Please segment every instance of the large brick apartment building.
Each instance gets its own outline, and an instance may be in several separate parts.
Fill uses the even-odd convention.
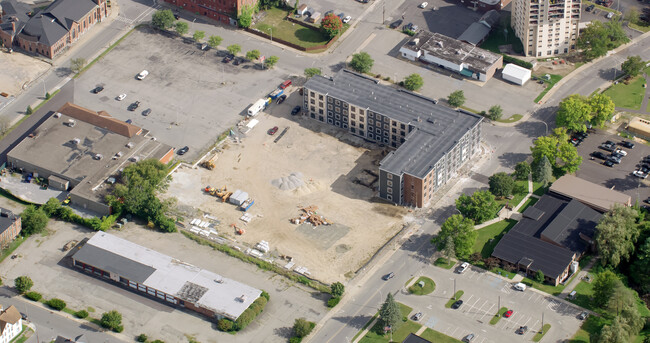
[[[106,0],[57,0],[42,11],[34,12],[27,6],[14,0],[2,0],[0,4],[0,39],[5,47],[19,47],[26,51],[39,54],[52,59],[62,52],[68,46],[75,42],[93,26],[108,16]]]
[[[236,25],[236,19],[243,9],[247,7],[253,8],[257,4],[258,0],[164,0],[167,2],[185,10],[205,16],[214,20],[222,22],[226,24]]]
[[[394,148],[379,164],[379,197],[397,204],[422,207],[430,202],[434,193],[450,180],[461,166],[479,150],[482,117],[462,110],[456,110],[437,104],[436,100],[407,91],[379,84],[375,79],[344,69],[332,77],[314,76],[304,84],[303,107],[309,118],[341,128],[364,139]]]

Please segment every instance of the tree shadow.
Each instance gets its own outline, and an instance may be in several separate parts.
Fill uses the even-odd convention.
[[[291,327],[281,327],[277,328],[274,328],[273,333],[277,336],[288,339],[293,335],[293,328]]]
[[[518,163],[526,160],[529,155],[530,154],[522,153],[518,153],[506,152],[498,157],[500,163],[504,168],[513,169],[516,165]]]
[[[71,69],[68,67],[59,67],[55,69],[55,75],[58,77],[65,77],[72,74],[73,73]]]
[[[372,320],[372,316],[366,315],[361,315],[357,316],[345,316],[333,317],[333,319],[338,321],[346,325],[359,330],[367,323],[371,320]]]

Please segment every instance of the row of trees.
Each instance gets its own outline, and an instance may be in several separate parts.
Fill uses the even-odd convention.
[[[615,105],[609,96],[602,94],[595,94],[590,97],[586,97],[578,94],[574,94],[564,99],[560,102],[556,118],[556,126],[563,127],[572,132],[586,132],[588,123],[594,126],[602,127],[608,121],[610,121],[615,111]]]
[[[593,20],[580,34],[577,41],[577,47],[582,50],[583,55],[588,61],[605,55],[608,51],[630,41],[622,27],[621,21],[617,18],[616,18],[604,23],[596,20]]]

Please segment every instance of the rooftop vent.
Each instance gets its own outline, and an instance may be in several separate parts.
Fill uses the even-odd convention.
[[[479,56],[480,59],[485,59],[485,54],[481,53]]]
[[[214,279],[214,282],[221,284],[224,282],[223,279]]]
[[[419,44],[420,39],[419,38],[415,38],[414,40],[413,38],[413,43],[417,45],[418,44]]]
[[[459,49],[457,49],[455,53],[457,54],[455,55],[457,55],[461,54],[461,50]]]
[[[444,48],[444,45],[442,41],[438,41],[437,44],[440,48]]]

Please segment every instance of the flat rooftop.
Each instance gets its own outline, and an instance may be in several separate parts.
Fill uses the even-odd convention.
[[[397,150],[392,152],[381,161],[381,168],[396,175],[405,173],[422,178],[431,170],[436,162],[456,145],[463,136],[482,121],[483,117],[461,110],[455,110],[440,104],[435,104],[436,100],[411,92],[380,84],[376,79],[344,69],[331,77],[315,76],[306,81],[305,87],[347,102],[361,108],[379,113],[392,119],[413,127],[413,131],[407,136],[406,141]]]
[[[115,273],[130,280],[166,293],[234,320],[240,316],[261,294],[261,290],[222,276],[213,272],[205,270],[126,240],[104,232],[98,232],[89,239],[72,257],[76,260],[109,272]]]
[[[467,69],[480,72],[485,73],[496,63],[502,58],[502,56],[480,48],[468,43],[437,33],[421,30],[404,44],[402,48],[408,49],[416,52],[422,50],[427,54],[453,63],[457,65],[465,65]]]
[[[585,180],[572,175],[564,175],[554,182],[550,187],[549,192],[577,200],[584,204],[601,212],[607,212],[616,204],[627,206],[631,206],[631,197],[621,192]]]

